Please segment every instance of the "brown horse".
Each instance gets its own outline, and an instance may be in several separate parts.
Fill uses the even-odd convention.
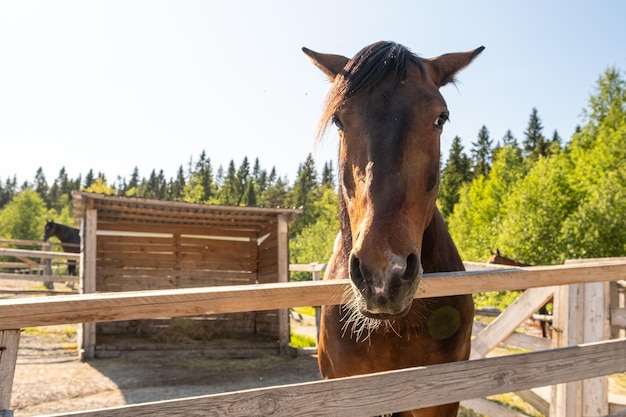
[[[499,248],[495,253],[491,251],[491,255],[487,263],[494,264],[514,266],[524,267],[531,266],[531,265],[505,256],[500,254]],[[543,337],[547,338],[548,334],[547,327],[545,319],[541,319],[539,322]],[[547,308],[547,303],[538,310],[539,314],[544,316],[544,318],[549,315]]]
[[[353,59],[302,49],[333,82],[320,123],[319,135],[332,121],[339,131],[339,169],[340,231],[325,279],[350,278],[352,291],[345,295],[343,305],[323,307],[319,342],[319,366],[324,379],[463,360],[469,357],[473,310],[472,295],[413,300],[423,272],[459,271],[465,269],[455,246],[435,205],[439,186],[440,134],[450,115],[438,88],[454,80],[456,73],[470,63],[484,48],[468,52],[447,54],[433,59],[419,58],[403,46],[389,42],[378,42],[363,49]],[[398,412],[393,416],[448,417],[457,416],[458,402],[441,406]],[[419,397],[419,391],[406,393]]]

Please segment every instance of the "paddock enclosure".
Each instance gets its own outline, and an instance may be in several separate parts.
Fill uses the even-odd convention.
[[[513,391],[522,392],[537,387],[558,384],[552,391],[549,407],[551,417],[581,417],[623,415],[618,407],[610,409],[605,375],[626,372],[626,339],[603,340],[614,317],[618,326],[623,326],[624,310],[609,305],[609,283],[626,279],[626,259],[567,264],[558,266],[484,270],[453,273],[427,274],[415,297],[442,296],[459,293],[512,290],[522,287],[542,291],[543,296],[524,299],[513,308],[518,317],[531,315],[540,299],[555,294],[555,313],[568,312],[554,327],[557,337],[553,338],[554,347],[538,344],[535,352],[484,358],[487,351],[507,337],[508,328],[515,327],[509,319],[498,320],[481,330],[473,347],[474,360],[330,380],[127,406],[72,414],[81,416],[200,415],[251,416],[352,416],[375,415],[460,400],[465,404],[481,403],[480,397]],[[73,295],[41,298],[3,300],[0,304],[0,375],[3,381],[12,381],[21,328],[65,323],[137,320],[158,317],[178,317],[202,314],[219,314],[284,309],[290,307],[339,303],[348,284],[346,280],[284,283]],[[0,409],[8,410],[11,392],[10,384],[3,384],[0,394]],[[491,416],[515,416],[499,410]]]
[[[73,203],[76,225],[81,228],[83,246],[80,273],[81,293],[122,292],[275,283],[288,281],[288,226],[302,210],[290,209],[272,209],[196,204],[111,196],[82,192],[73,192]],[[268,350],[277,352],[286,348],[289,341],[288,311],[276,309],[257,311],[251,309],[226,314],[198,315],[174,320],[158,316],[132,320],[83,324],[79,336],[79,347],[86,358],[126,354],[139,350],[165,353],[186,348],[201,349],[211,339],[232,340],[232,349],[206,350],[205,355],[220,354],[245,355]]]

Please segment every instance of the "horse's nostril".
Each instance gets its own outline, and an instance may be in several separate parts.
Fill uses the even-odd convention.
[[[361,270],[360,259],[353,254],[352,254],[350,258],[349,273],[352,280],[356,283],[361,283],[363,280],[363,275]]]
[[[416,254],[412,253],[407,257],[407,266],[403,276],[403,280],[413,280],[418,276],[419,272],[419,260]]]

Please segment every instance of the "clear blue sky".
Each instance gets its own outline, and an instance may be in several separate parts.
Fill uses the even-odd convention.
[[[373,1],[107,1],[4,1],[0,3],[0,181],[16,174],[19,182],[32,180],[38,167],[42,167],[50,185],[63,165],[71,177],[85,175],[90,168],[103,172],[111,183],[119,176],[129,177],[135,165],[146,178],[154,168],[163,170],[168,179],[205,149],[215,169],[233,159],[238,166],[244,156],[259,158],[262,166],[294,179],[298,165],[312,152],[320,169],[325,160],[335,160],[337,141],[333,133],[320,145],[314,146],[315,129],[329,85],[324,76],[304,56],[300,47],[352,56],[364,46],[381,39],[401,42],[423,57],[487,46],[482,55],[460,75],[458,85],[442,89],[451,113],[451,123],[444,128],[442,150],[444,162],[452,139],[459,134],[468,152],[481,126],[486,125],[493,139],[500,140],[508,128],[521,142],[532,107],[537,107],[547,137],[556,129],[566,141],[573,132],[598,77],[610,65],[626,71],[626,2],[617,0],[587,1]]]

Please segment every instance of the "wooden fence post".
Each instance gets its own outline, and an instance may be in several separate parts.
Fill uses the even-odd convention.
[[[44,276],[48,277],[52,277],[52,259],[46,258],[44,261]],[[53,247],[52,242],[47,242],[42,243],[42,251],[52,251]],[[51,290],[54,289],[54,281],[44,281],[43,285],[47,289]]]
[[[9,410],[11,398],[14,375],[17,358],[20,334],[20,329],[14,330],[0,330],[0,417],[13,417],[13,412]]]
[[[563,347],[606,340],[610,337],[609,294],[609,284],[605,282],[561,286],[554,296],[553,347]],[[603,416],[608,414],[608,376],[600,377],[553,386],[550,413],[550,417],[586,417]]]
[[[97,215],[97,210],[87,209],[81,225],[81,245],[80,292],[86,294],[96,292],[96,261]],[[95,347],[96,323],[80,323],[78,326],[78,348],[81,361],[87,359],[91,359],[95,357]]]
[[[289,281],[289,264],[288,241],[288,231],[289,217],[286,215],[279,215],[277,227],[278,235],[278,252],[277,256],[278,270],[278,282],[285,283]],[[289,309],[278,309],[279,319],[279,348],[281,353],[286,353],[288,350],[290,338],[289,329]]]

